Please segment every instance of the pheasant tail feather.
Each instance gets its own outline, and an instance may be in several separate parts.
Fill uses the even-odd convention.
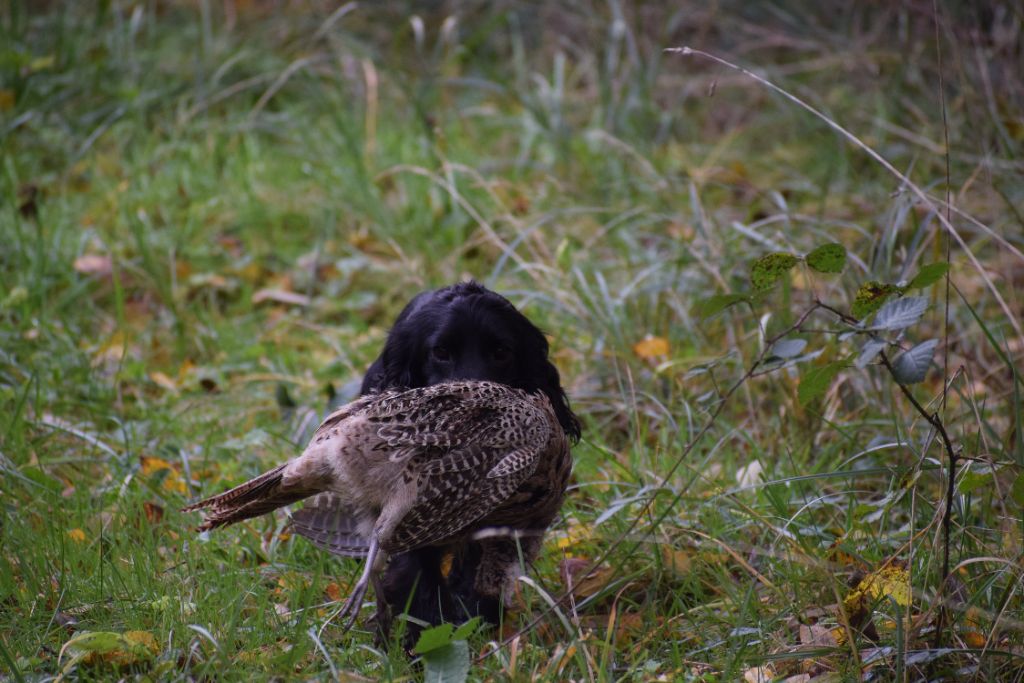
[[[183,508],[183,512],[207,510],[206,516],[198,529],[204,531],[231,524],[261,515],[299,500],[317,492],[306,488],[282,489],[283,473],[289,463],[285,463],[263,474],[228,491]]]

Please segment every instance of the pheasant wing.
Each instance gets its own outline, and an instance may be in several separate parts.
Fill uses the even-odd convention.
[[[313,441],[330,439],[348,417],[360,412],[365,421],[360,423],[374,435],[368,451],[378,453],[380,460],[394,462],[394,495],[403,489],[409,504],[383,544],[391,553],[434,543],[454,536],[502,504],[530,476],[543,454],[553,427],[550,407],[545,408],[540,398],[512,388],[485,382],[451,383],[402,392],[385,392],[358,400],[328,417],[317,431]],[[358,533],[353,515],[339,496],[321,494],[293,515],[294,530],[330,552],[346,555],[363,555],[369,541]]]
[[[388,543],[390,551],[402,551],[439,542],[458,535],[499,506],[532,474],[542,454],[542,446],[528,444],[510,451],[504,448],[469,446],[424,463],[410,462],[408,466],[416,471],[416,500],[395,528]]]
[[[369,547],[369,540],[359,532],[355,515],[338,495],[328,492],[322,493],[307,500],[302,508],[293,512],[291,517],[292,527],[295,532],[311,541],[320,548],[333,554],[351,557],[365,557]]]

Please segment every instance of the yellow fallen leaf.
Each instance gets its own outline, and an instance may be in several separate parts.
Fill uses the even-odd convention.
[[[186,359],[179,368],[176,380],[176,384],[183,384],[193,372],[195,370],[195,366],[193,362],[187,359]]]
[[[984,648],[987,642],[986,636],[976,631],[968,631],[963,634],[963,640],[970,648],[980,649]]]
[[[897,563],[891,563],[863,578],[856,587],[844,600],[844,605],[849,613],[856,613],[863,612],[866,608],[865,602],[877,600],[883,597],[890,597],[900,606],[905,607],[911,605],[912,597],[910,575],[905,566]]]
[[[86,534],[81,528],[75,528],[68,531],[68,535],[71,539],[77,543],[81,543],[86,541]]]
[[[985,647],[987,640],[986,636],[981,632],[982,613],[977,607],[972,607],[967,610],[964,622],[965,631],[963,634],[963,640],[970,647],[979,649]]]
[[[655,360],[669,355],[669,345],[667,340],[662,337],[648,336],[633,345],[633,350],[636,355],[642,359],[647,360]]]
[[[54,55],[44,55],[46,56],[36,57],[31,60],[28,65],[28,70],[31,72],[35,72],[46,69],[52,68],[55,64],[56,60]]]
[[[93,360],[94,365],[98,365],[109,362],[114,363],[120,362],[124,358],[127,351],[127,338],[123,331],[119,330],[114,332],[108,340],[94,353]]]
[[[264,268],[255,261],[250,261],[234,271],[243,280],[252,284],[256,284],[264,279]]]
[[[140,457],[142,473],[145,475],[149,475],[162,470],[169,470],[173,468],[170,463],[162,459],[148,456],[144,456]]]
[[[0,89],[0,112],[4,112],[9,111],[15,107],[16,97],[14,91],[9,89]]]
[[[166,490],[183,494],[187,492],[187,488],[184,480],[178,471],[168,462],[160,458],[145,456],[140,457],[142,474],[148,476],[162,476],[162,487]]]
[[[335,582],[330,582],[325,587],[325,592],[329,599],[334,602],[340,602],[342,598],[342,594],[340,586]]]
[[[666,568],[670,569],[674,574],[681,577],[685,576],[689,573],[691,565],[691,555],[687,550],[675,549],[666,545],[660,545],[661,559]]]
[[[576,545],[590,536],[590,531],[589,527],[582,525],[574,518],[570,519],[568,528],[557,536],[556,541],[556,546],[559,550],[566,551],[570,548]],[[572,552],[565,552],[566,556],[571,557]]]
[[[884,567],[869,578],[875,579],[867,585],[867,589],[874,599],[886,596],[891,596],[897,604],[903,607],[909,606],[912,600],[910,575],[907,569],[894,563]]]

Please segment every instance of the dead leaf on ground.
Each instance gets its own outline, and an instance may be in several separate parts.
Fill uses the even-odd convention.
[[[68,612],[60,611],[55,612],[53,619],[55,623],[64,628],[70,633],[73,633],[76,629],[78,622],[78,618]]]
[[[343,595],[341,588],[337,582],[331,582],[325,585],[324,591],[328,598],[333,602],[341,602]]]
[[[60,657],[67,651],[86,665],[110,664],[117,666],[127,666],[150,660],[160,652],[155,636],[146,631],[128,631],[124,633],[110,632],[95,632],[83,631],[67,641],[61,650]]]
[[[84,254],[75,259],[73,263],[74,270],[82,274],[106,276],[112,274],[112,261],[111,256],[95,254]]]
[[[178,388],[177,383],[170,377],[164,373],[159,371],[154,371],[149,373],[149,377],[155,384],[168,391],[177,392]]]
[[[664,337],[648,336],[634,344],[633,350],[636,355],[643,360],[652,361],[660,360],[668,356],[670,349],[668,341]]]
[[[684,577],[690,573],[692,562],[692,558],[690,552],[686,550],[673,548],[667,545],[659,545],[663,565],[678,577]]]
[[[836,647],[840,644],[837,635],[837,631],[842,634],[842,627],[836,627],[830,628],[817,624],[810,625],[800,625],[799,630],[800,643],[804,646],[817,648],[824,647]]]
[[[160,458],[145,456],[140,456],[141,473],[147,477],[151,477],[158,480],[163,489],[183,494],[187,492],[186,482],[176,468],[168,462]]]
[[[164,514],[164,508],[157,504],[146,500],[143,504],[144,513],[147,520],[150,524],[157,524],[162,521]]]
[[[588,558],[565,558],[559,564],[559,570],[562,581],[566,587],[572,590],[573,594],[579,598],[585,598],[595,595],[611,582],[615,574],[615,569],[607,565],[602,565],[585,574],[592,563]]]
[[[310,297],[294,292],[286,290],[265,288],[259,290],[252,295],[252,304],[258,304],[268,301],[281,304],[301,306],[309,306],[311,302]]]
[[[774,679],[776,675],[774,668],[770,665],[753,667],[744,672],[743,679],[746,683],[771,683]]]
[[[844,606],[850,609],[866,599],[872,601],[885,597],[890,597],[901,607],[906,607],[911,604],[912,598],[910,575],[905,565],[901,563],[893,562],[870,574],[862,579],[844,602]]]
[[[667,620],[661,616],[652,618],[648,615],[644,615],[636,613],[616,613],[613,626],[615,642],[620,645],[629,645],[651,637],[656,630],[666,624]],[[600,634],[606,633],[611,618],[611,614],[594,614],[580,618],[580,626]]]
[[[964,642],[970,647],[979,649],[984,648],[988,640],[982,631],[981,625],[982,617],[982,613],[977,607],[971,607],[967,611],[964,621],[965,630],[962,635]]]
[[[568,550],[591,536],[591,528],[582,524],[574,518],[570,518],[567,528],[562,532],[560,532],[556,540],[556,547],[564,552],[567,557],[572,557],[572,553]]]

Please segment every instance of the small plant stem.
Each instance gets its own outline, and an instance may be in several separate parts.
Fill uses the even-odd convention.
[[[917,413],[929,423],[940,436],[947,456],[947,483],[942,523],[943,527],[943,557],[940,582],[937,594],[940,604],[939,616],[935,643],[935,647],[941,646],[942,640],[943,621],[942,594],[949,577],[952,509],[955,495],[955,480],[958,462],[958,457],[939,412],[929,412],[914,396],[908,387],[897,380],[896,372],[884,351],[879,354],[883,365]],[[850,316],[820,301],[816,301],[817,306],[830,312],[847,322],[855,324],[859,321]]]
[[[949,133],[944,88],[943,67],[940,30],[939,25],[939,7],[938,0],[933,0],[933,19],[935,31],[939,100],[943,126],[945,169],[945,206],[947,223],[951,223],[951,183]],[[954,491],[956,468],[956,457],[950,453],[949,464],[946,509],[943,518],[944,544],[943,586],[948,576],[950,545],[950,520]],[[941,406],[941,416],[945,418],[949,380],[949,350],[947,342],[943,350],[943,386]],[[944,339],[948,341],[950,322],[950,275],[947,269],[945,277],[944,328]],[[935,634],[934,647],[938,648],[942,646],[947,609],[940,601]],[[947,264],[951,262],[951,242],[949,233],[944,231],[945,243],[945,260]]]
[[[736,391],[755,375],[756,370],[768,355],[774,344],[791,333],[799,329],[818,308],[828,308],[816,300],[795,322],[782,331],[765,341],[764,348],[742,376],[729,386],[725,393],[721,395],[717,406],[702,427],[688,442],[648,499],[623,532],[595,559],[578,575],[586,576],[599,567],[610,555],[635,529],[641,520],[646,517],[657,496],[657,492],[664,490],[674,474],[715,423],[725,406]],[[573,596],[571,587],[555,599],[524,626],[498,643],[497,646],[478,656],[476,661],[481,661],[495,653],[518,637],[535,627],[552,611]],[[684,493],[677,492],[665,511],[654,520],[652,526],[657,526],[680,499]],[[633,552],[640,542],[636,541],[629,554]]]

